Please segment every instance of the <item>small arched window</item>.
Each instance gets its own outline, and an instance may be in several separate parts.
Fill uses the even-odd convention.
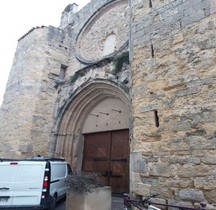
[[[104,45],[103,52],[103,56],[105,56],[114,52],[116,48],[116,36],[113,32],[112,34],[108,35],[105,40],[104,43],[103,47]]]

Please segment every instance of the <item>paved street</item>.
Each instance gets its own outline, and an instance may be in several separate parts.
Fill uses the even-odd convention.
[[[58,202],[56,207],[55,210],[65,210],[66,209],[65,205],[66,199],[62,199],[62,200]]]

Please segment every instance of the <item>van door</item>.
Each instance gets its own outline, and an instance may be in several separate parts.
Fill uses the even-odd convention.
[[[16,164],[12,164],[9,162],[1,162],[0,165],[0,206],[9,206],[12,204],[12,200],[14,188],[16,176],[18,168],[18,165]]]
[[[51,174],[50,189],[50,193],[53,197],[55,193],[56,194],[58,195],[58,198],[63,197],[66,195],[67,190],[67,186],[66,181],[68,173],[67,172],[67,163],[65,162],[51,162]]]
[[[1,169],[0,178],[0,189],[1,187],[0,194],[2,201],[0,205],[7,206],[25,206],[40,205],[41,199],[42,190],[44,174],[45,166],[46,162],[32,161],[19,161],[15,162],[6,162],[0,163],[0,171]],[[9,196],[8,202],[2,198]],[[4,175],[2,177],[2,171]]]
[[[24,162],[19,162],[17,174],[15,182],[12,204],[13,205],[40,205],[43,183],[44,174],[45,166],[45,162],[22,161]]]

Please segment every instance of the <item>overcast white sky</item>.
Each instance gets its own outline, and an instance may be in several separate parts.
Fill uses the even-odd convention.
[[[44,25],[46,26],[51,25],[56,27],[60,26],[61,14],[65,8],[68,4],[75,3],[79,5],[79,10],[88,3],[91,1],[89,0],[1,0],[0,3],[0,66],[0,105],[2,104],[3,96],[11,67],[14,55],[17,45],[17,40],[28,31],[35,26],[39,26]]]

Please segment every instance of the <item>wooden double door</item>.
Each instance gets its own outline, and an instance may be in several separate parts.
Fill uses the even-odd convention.
[[[127,130],[123,130],[104,132],[88,134],[85,135],[84,148],[83,160],[83,164],[82,169],[87,172],[95,172],[100,174],[100,178],[107,184],[105,185],[111,186],[112,190],[112,193],[120,193],[129,192],[129,133],[128,128]]]

